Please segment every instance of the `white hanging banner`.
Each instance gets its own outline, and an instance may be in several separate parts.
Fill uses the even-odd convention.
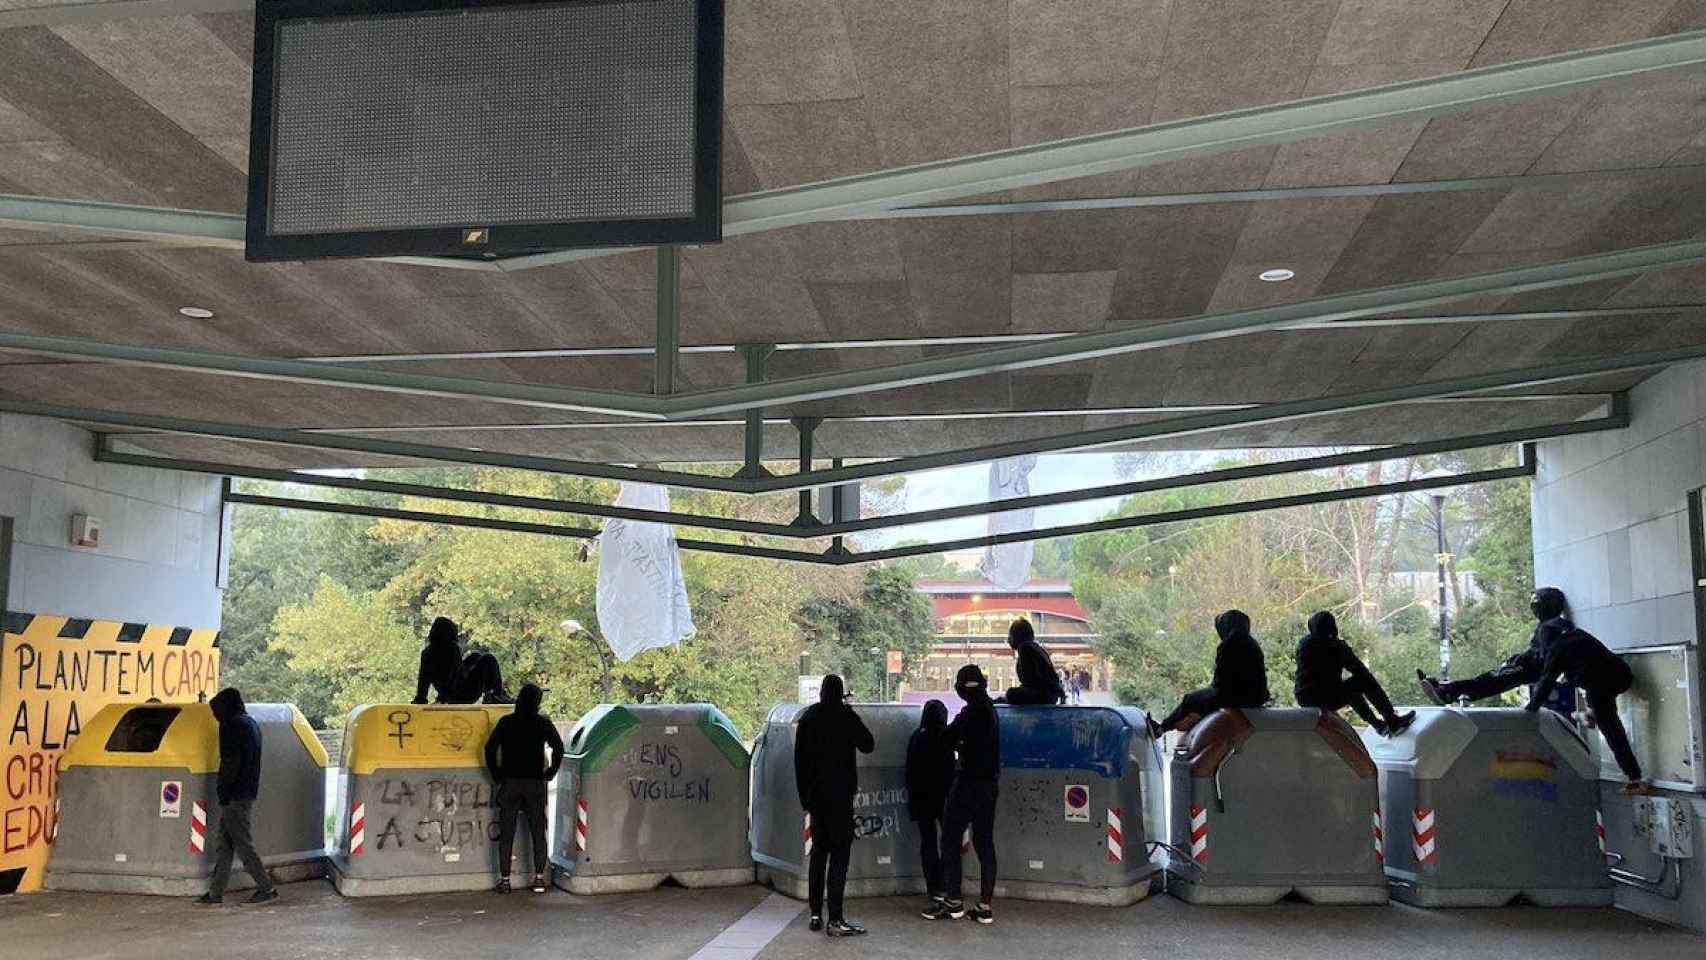
[[[1006,590],[1017,590],[1029,580],[1034,552],[1034,543],[1029,541],[987,546],[981,566],[982,575],[996,586]],[[991,461],[989,468],[988,498],[992,501],[1022,497],[1030,495],[1029,476],[1039,460],[1035,454]],[[992,535],[1035,531],[1035,508],[993,513],[988,516],[988,533]]]
[[[596,610],[601,631],[619,661],[627,661],[645,650],[674,645],[695,635],[678,547],[669,524],[615,519],[608,521],[600,538],[599,574],[596,595]],[[622,483],[615,503],[619,506],[660,511],[670,510],[668,488],[654,484]]]

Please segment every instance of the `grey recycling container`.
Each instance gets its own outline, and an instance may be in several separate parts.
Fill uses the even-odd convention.
[[[754,869],[748,839],[748,802],[750,758],[730,720],[710,704],[606,705],[591,710],[573,729],[567,741],[567,758],[558,780],[556,842],[552,858],[555,884],[578,895],[651,889],[669,878],[686,887],[730,886],[753,883]]]
[[[206,893],[214,867],[221,818],[216,789],[219,764],[218,723],[205,703],[109,704],[92,717],[61,759],[59,827],[44,884],[50,889],[185,896]],[[325,828],[326,754],[301,712],[286,704],[249,704],[246,709],[262,728],[262,784],[252,812],[255,845],[275,882],[288,882],[323,877],[326,871]],[[230,877],[233,890],[254,883],[238,861]]]
[[[1144,826],[1144,780],[1157,781],[1161,770],[1142,712],[1129,707],[998,707],[1002,733],[1002,773],[996,827],[998,897],[1114,905],[1134,903],[1150,894],[1159,869],[1150,862]],[[860,789],[855,799],[855,833],[847,889],[849,897],[925,893],[917,828],[906,813],[905,748],[922,715],[919,705],[880,704],[855,706],[877,741],[874,753],[858,756]],[[794,738],[800,705],[782,705],[773,710],[754,750],[752,844],[759,880],[797,899],[806,897],[806,862],[812,839],[799,803],[793,771]],[[978,866],[974,852],[964,851],[967,890],[977,888]]]
[[[1598,769],[1591,750],[1568,721],[1550,710],[1447,708],[1421,708],[1413,727],[1395,739],[1369,738],[1369,748],[1380,772],[1381,806],[1385,820],[1385,865],[1395,899],[1425,907],[1500,906],[1519,897],[1543,906],[1603,906],[1613,903],[1613,891],[1604,856]]]
[[[355,897],[479,890],[491,887],[499,874],[497,856],[498,814],[494,783],[484,767],[484,747],[492,727],[512,706],[392,705],[358,706],[347,720],[343,743],[344,758],[338,789],[339,822],[331,872],[340,894]],[[531,876],[532,857],[526,828],[519,826],[514,849],[517,876]]]
[[[1379,847],[1378,782],[1376,766],[1356,733],[1337,714],[1311,709],[1229,709],[1216,712],[1186,733],[1170,760],[1170,853],[1168,859],[1168,892],[1191,903],[1256,904],[1276,902],[1294,892],[1309,902],[1343,904],[1388,902],[1388,890]]]

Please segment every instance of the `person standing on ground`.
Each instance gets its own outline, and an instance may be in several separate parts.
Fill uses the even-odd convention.
[[[1167,731],[1187,728],[1221,708],[1261,708],[1271,700],[1266,678],[1264,653],[1251,633],[1251,620],[1241,610],[1226,610],[1215,619],[1215,626],[1219,639],[1210,686],[1187,693],[1174,711],[1158,724],[1151,719],[1151,733],[1157,738]]]
[[[957,753],[956,773],[947,798],[940,841],[944,878],[944,898],[932,903],[922,916],[930,920],[963,918],[967,913],[963,900],[962,836],[969,824],[980,869],[980,899],[971,914],[978,923],[993,924],[992,904],[997,874],[996,852],[993,838],[1000,772],[1000,735],[998,715],[986,689],[987,680],[976,664],[968,664],[959,669],[954,689],[966,704],[949,727],[947,737]]]
[[[1593,635],[1577,626],[1567,615],[1568,607],[1561,591],[1545,588],[1556,593],[1562,612],[1542,625],[1547,637],[1539,681],[1526,707],[1529,712],[1536,712],[1543,707],[1560,677],[1572,687],[1586,690],[1589,709],[1597,726],[1629,782],[1622,790],[1623,795],[1646,795],[1651,793],[1618,712],[1617,697],[1633,686],[1633,672],[1621,657],[1609,650]]]
[[[470,652],[464,657],[461,650],[456,622],[442,616],[435,618],[429,630],[427,642],[421,653],[414,704],[427,704],[429,687],[436,690],[437,698],[435,702],[443,704],[471,704],[483,701],[488,704],[505,704],[513,702],[505,691],[500,665],[491,653]]]
[[[854,936],[866,933],[865,928],[847,921],[844,915],[844,892],[854,834],[854,799],[858,789],[856,753],[872,753],[875,739],[848,702],[842,677],[829,673],[821,682],[819,702],[802,710],[797,722],[794,762],[797,789],[801,805],[809,819],[812,846],[809,865],[808,883],[811,931],[823,930],[831,937]],[[824,922],[824,902],[827,888],[828,924]]]
[[[198,901],[205,904],[220,904],[229,880],[234,858],[240,856],[257,889],[246,902],[262,904],[278,898],[278,893],[253,842],[252,809],[259,792],[262,758],[262,734],[258,723],[248,714],[240,692],[228,686],[210,700],[210,708],[219,725],[219,766],[216,788],[219,810],[218,837],[214,870],[208,890]]]
[[[519,817],[526,819],[534,867],[532,893],[546,893],[549,849],[546,836],[548,785],[560,768],[564,753],[564,742],[549,718],[540,712],[543,690],[531,682],[521,688],[512,713],[499,719],[489,734],[484,751],[485,765],[497,786],[499,879],[494,889],[500,893],[510,893],[514,835]]]
[[[939,841],[947,794],[954,776],[955,762],[953,745],[948,738],[948,710],[941,700],[931,699],[924,705],[919,728],[912,734],[908,744],[905,773],[908,813],[919,831],[922,864],[928,894],[933,904],[946,898]]]
[[[1413,710],[1399,715],[1378,681],[1340,635],[1334,615],[1328,611],[1318,611],[1309,618],[1307,634],[1299,641],[1296,652],[1295,699],[1300,706],[1335,712],[1348,706],[1378,733],[1386,737],[1398,736],[1414,722],[1416,715]]]
[[[1033,627],[1028,620],[1022,618],[1012,621],[1008,633],[1008,642],[1015,655],[1019,686],[1008,689],[1003,702],[1012,705],[1053,705],[1062,703],[1066,698],[1060,675],[1056,670],[1046,649],[1036,640]]]

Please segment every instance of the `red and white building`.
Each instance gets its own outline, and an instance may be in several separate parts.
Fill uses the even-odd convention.
[[[909,676],[917,690],[951,690],[956,671],[967,662],[978,663],[988,677],[995,693],[1017,684],[1014,656],[1006,641],[1008,625],[1020,616],[1030,621],[1057,668],[1086,671],[1091,677],[1090,690],[1103,691],[1110,689],[1110,667],[1095,653],[1094,644],[1098,638],[1086,611],[1073,595],[1069,583],[1063,579],[1035,579],[1016,590],[1005,590],[981,579],[919,580],[915,588],[932,599],[936,641],[922,669]]]

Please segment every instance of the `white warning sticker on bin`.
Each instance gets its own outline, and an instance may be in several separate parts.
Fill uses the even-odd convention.
[[[1063,796],[1064,818],[1066,822],[1081,822],[1086,823],[1090,821],[1089,804],[1089,791],[1086,785],[1074,785],[1070,784],[1065,786]]]
[[[181,781],[163,781],[161,784],[159,814],[159,818],[181,818],[182,814],[181,808],[182,786]]]

